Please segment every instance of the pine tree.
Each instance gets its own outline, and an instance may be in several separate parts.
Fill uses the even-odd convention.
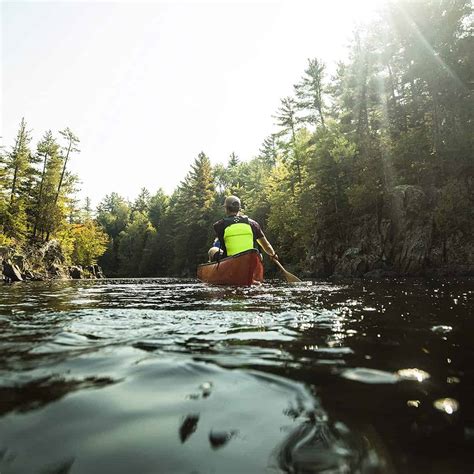
[[[324,128],[325,124],[325,120],[323,111],[324,109],[324,84],[323,86],[325,65],[319,59],[308,59],[308,66],[300,82],[294,86],[297,101],[295,106],[300,110],[307,114],[301,118],[302,122],[315,126],[319,124]]]
[[[45,227],[45,223],[50,220],[47,214],[48,202],[50,203],[52,190],[55,186],[54,182],[59,180],[59,165],[60,161],[59,156],[59,146],[52,134],[52,131],[47,131],[37,146],[37,155],[42,158],[43,164],[35,208],[34,217],[33,239],[35,239],[37,234],[38,228],[42,222],[42,231],[45,232],[48,227]],[[52,175],[56,174],[56,179]],[[52,170],[56,170],[55,174]]]
[[[6,155],[6,163],[4,179],[8,183],[9,189],[9,194],[5,212],[3,218],[3,227],[6,235],[21,242],[25,240],[28,228],[27,209],[29,198],[27,194],[30,187],[29,182],[32,176],[34,161],[29,146],[31,140],[30,133],[26,128],[26,121],[22,118],[20,125],[12,151]]]
[[[142,188],[138,196],[132,205],[132,211],[134,212],[138,212],[144,215],[147,215],[150,205],[150,201],[151,197],[150,193],[146,188]]]
[[[62,186],[66,175],[66,171],[69,158],[72,153],[81,151],[77,147],[77,145],[80,141],[73,133],[69,128],[67,128],[59,132],[63,137],[66,141],[66,146],[62,147],[62,153],[63,165],[55,198],[55,205],[59,198]]]
[[[174,222],[175,268],[176,272],[189,274],[195,271],[195,267],[198,263],[202,263],[207,257],[207,251],[213,235],[212,226],[212,219],[215,215],[216,195],[213,170],[209,159],[202,151],[192,164],[191,169],[176,191],[174,198],[172,213],[174,217]]]
[[[301,165],[301,159],[298,153],[296,145],[296,135],[298,128],[299,120],[296,114],[297,112],[297,105],[295,99],[291,97],[286,97],[281,100],[281,105],[275,117],[276,121],[276,124],[280,129],[276,136],[279,137],[288,137],[288,141],[284,144],[285,154],[290,161],[294,166],[296,170],[297,183],[301,184],[302,180]]]

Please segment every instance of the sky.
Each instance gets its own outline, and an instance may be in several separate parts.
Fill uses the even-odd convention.
[[[90,198],[95,207],[105,195],[115,191],[132,201],[144,186],[153,194],[160,188],[170,195],[188,172],[193,161],[202,150],[214,163],[226,163],[232,151],[242,160],[249,160],[257,154],[263,140],[275,130],[274,117],[282,98],[293,94],[293,85],[299,81],[310,57],[322,59],[330,72],[347,54],[347,47],[356,23],[366,20],[376,8],[376,0],[300,1],[189,1],[101,2],[64,0],[55,2],[17,1],[1,3],[0,137],[6,151],[11,150],[20,121],[24,117],[31,132],[33,149],[46,130],[58,131],[68,127],[80,138],[80,152],[72,156],[70,170],[80,175],[79,199]]]

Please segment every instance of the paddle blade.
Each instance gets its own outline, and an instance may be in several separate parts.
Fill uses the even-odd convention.
[[[291,273],[286,270],[283,266],[278,260],[274,259],[274,261],[281,270],[287,282],[292,282],[290,283],[297,282],[301,282],[301,280],[297,277]]]
[[[284,273],[285,278],[287,282],[291,282],[291,283],[295,282],[299,282],[303,281],[298,278],[298,277],[291,273],[285,270],[283,273]]]

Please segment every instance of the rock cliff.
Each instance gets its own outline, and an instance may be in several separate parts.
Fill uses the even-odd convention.
[[[413,185],[402,185],[393,189],[378,217],[371,215],[362,216],[351,228],[345,241],[323,239],[316,235],[313,240],[313,248],[306,263],[309,276],[319,277],[332,275],[339,276],[360,276],[376,278],[399,275],[414,276],[431,276],[474,275],[474,242],[472,231],[468,234],[460,232],[442,236],[436,229],[434,215],[435,198],[427,196],[421,188]]]

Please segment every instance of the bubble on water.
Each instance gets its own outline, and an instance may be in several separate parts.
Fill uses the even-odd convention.
[[[446,382],[449,384],[455,384],[460,383],[460,379],[457,377],[453,376],[451,377],[447,377]]]
[[[390,372],[387,372],[375,369],[365,368],[355,368],[344,370],[341,374],[341,376],[347,379],[371,384],[392,384],[398,382],[400,379],[398,375]]]
[[[455,413],[459,408],[459,402],[456,400],[452,398],[444,398],[434,401],[433,406],[440,411],[445,412],[445,413],[450,415]]]
[[[430,378],[430,374],[420,369],[414,368],[408,368],[406,369],[401,369],[397,371],[398,376],[399,376],[403,379],[410,380],[414,380],[420,382],[422,382],[427,379]]]
[[[454,329],[450,326],[446,325],[436,325],[438,326],[433,326],[431,329],[433,332],[442,334],[446,334],[452,331]]]
[[[207,397],[211,394],[212,386],[213,386],[212,382],[203,382],[205,383],[201,384],[199,388],[200,388],[203,397]]]

